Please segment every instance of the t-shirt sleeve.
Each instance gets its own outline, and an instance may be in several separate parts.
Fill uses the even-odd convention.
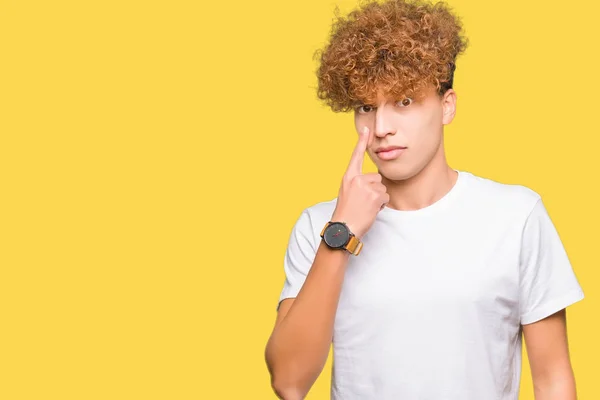
[[[287,298],[295,298],[298,294],[312,265],[317,249],[315,245],[314,234],[310,216],[307,210],[303,210],[292,229],[285,254],[283,264],[285,275],[285,279],[282,291],[281,290],[277,310],[281,301]]]
[[[523,325],[538,321],[583,299],[584,295],[558,233],[540,197],[528,217],[523,230],[520,264],[520,318]]]

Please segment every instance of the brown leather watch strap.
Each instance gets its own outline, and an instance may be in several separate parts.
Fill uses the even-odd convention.
[[[346,244],[346,249],[351,253],[356,256],[359,254],[362,249],[363,245],[363,243],[359,240],[353,235],[352,235],[347,245]]]

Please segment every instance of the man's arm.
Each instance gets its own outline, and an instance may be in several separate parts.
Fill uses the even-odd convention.
[[[290,293],[297,293],[294,300],[282,300],[275,327],[268,341],[265,351],[266,362],[271,378],[271,384],[277,395],[285,400],[299,400],[304,398],[321,372],[326,362],[333,337],[333,328],[346,268],[351,254],[347,251],[330,249],[322,239],[315,250],[302,249],[298,237],[313,235],[314,231],[301,233],[301,228],[297,224],[288,247],[286,262],[288,272],[296,277],[290,280],[298,282],[300,278],[291,271],[308,270],[299,290]],[[389,200],[386,187],[382,183],[382,177],[379,173],[362,174],[363,160],[372,134],[365,126],[360,135],[338,192],[337,201],[331,220],[345,222],[350,230],[360,240],[372,225],[378,213]],[[311,257],[312,265],[306,265]],[[297,258],[303,262],[292,261]]]
[[[321,241],[309,273],[303,286],[296,299],[284,299],[280,306],[275,326],[267,345],[265,353],[267,365],[271,376],[271,384],[276,394],[284,400],[299,400],[304,398],[320,374],[326,362],[332,339],[334,321],[349,253],[345,251],[331,250]]]
[[[527,348],[527,352],[530,364],[536,400],[577,400],[576,389],[574,374],[571,365],[568,347],[566,320],[566,310],[564,309],[554,314],[534,323],[523,325],[523,333]]]

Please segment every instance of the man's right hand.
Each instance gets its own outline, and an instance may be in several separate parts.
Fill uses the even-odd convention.
[[[371,173],[363,174],[362,170],[364,157],[370,137],[369,129],[365,126],[359,134],[359,139],[353,152],[347,169],[343,177],[338,195],[336,207],[332,216],[332,221],[341,221],[347,224],[352,233],[360,239],[370,228],[379,212],[389,201],[389,195],[386,188],[382,183],[382,176],[378,173]]]

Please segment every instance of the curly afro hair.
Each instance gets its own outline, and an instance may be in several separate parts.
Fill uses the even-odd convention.
[[[319,59],[317,96],[335,112],[348,112],[363,104],[374,104],[379,90],[386,96],[400,99],[407,97],[417,100],[433,85],[440,95],[452,87],[457,56],[465,51],[469,43],[464,35],[461,21],[451,11],[450,7],[442,1],[434,4],[419,0],[367,0],[345,17],[339,15],[339,8],[335,9],[336,18],[331,29],[329,42],[324,49],[315,51],[315,59]]]

